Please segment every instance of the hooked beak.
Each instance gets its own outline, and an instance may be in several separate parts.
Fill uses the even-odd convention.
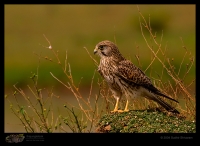
[[[98,51],[98,47],[95,47],[94,52],[95,55]]]

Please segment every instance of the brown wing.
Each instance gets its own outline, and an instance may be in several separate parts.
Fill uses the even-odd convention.
[[[117,75],[130,82],[133,82],[134,83],[142,86],[149,87],[153,86],[151,80],[137,67],[130,61],[128,60],[124,60],[120,62],[119,62],[118,66],[118,70],[116,72]]]
[[[131,62],[132,61],[126,60],[122,60],[124,61],[119,62],[117,71],[115,73],[117,76],[122,78],[128,82],[130,83],[134,83],[135,84],[140,85],[152,92],[158,95],[163,96],[167,98],[176,102],[179,102],[175,100],[162,93],[156,88],[153,85],[150,79],[145,75],[143,71],[142,71]]]

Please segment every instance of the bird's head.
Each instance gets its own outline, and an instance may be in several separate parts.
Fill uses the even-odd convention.
[[[120,59],[123,58],[119,51],[117,46],[112,42],[107,40],[103,41],[102,41],[98,43],[95,47],[94,52],[94,54],[98,54],[97,55],[101,57],[99,58],[111,57]]]

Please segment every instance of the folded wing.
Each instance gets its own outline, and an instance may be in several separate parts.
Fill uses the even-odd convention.
[[[143,71],[142,71],[131,62],[132,61],[127,60],[123,60],[118,63],[118,67],[116,71],[115,72],[116,75],[121,78],[127,81],[127,82],[136,84],[142,86],[147,89],[151,92],[152,92],[156,94],[167,98],[176,102],[179,102],[175,100],[162,93],[156,88],[153,85],[150,79],[145,75]]]

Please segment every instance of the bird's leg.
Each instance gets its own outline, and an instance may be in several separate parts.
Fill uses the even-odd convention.
[[[114,110],[110,112],[124,112],[122,110],[118,110],[119,98],[116,98],[116,102]]]
[[[124,112],[128,112],[129,111],[128,107],[129,101],[127,99],[126,105],[124,111]]]

